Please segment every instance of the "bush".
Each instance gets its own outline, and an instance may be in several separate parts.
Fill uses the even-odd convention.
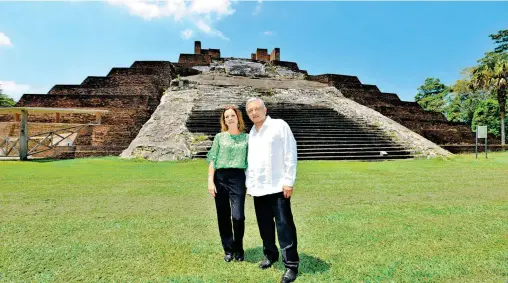
[[[487,126],[488,132],[496,136],[496,137],[500,136],[500,109],[499,105],[497,101],[493,99],[488,99],[480,102],[473,115],[472,128],[473,131],[476,132],[476,126]],[[505,118],[505,125],[508,124],[508,119]]]

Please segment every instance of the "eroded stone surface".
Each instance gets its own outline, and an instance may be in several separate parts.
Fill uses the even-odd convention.
[[[143,127],[128,149],[123,152],[121,156],[127,158],[139,157],[155,161],[174,160],[179,160],[191,158],[194,148],[211,142],[206,136],[189,132],[185,126],[185,122],[193,109],[211,110],[232,104],[239,106],[244,104],[248,98],[259,97],[268,103],[294,103],[331,108],[343,115],[354,120],[383,129],[387,137],[391,138],[394,143],[403,145],[411,149],[419,156],[431,157],[451,155],[450,153],[430,141],[392,120],[371,109],[344,97],[340,91],[335,88],[316,82],[282,79],[253,79],[214,74],[186,77],[183,83],[173,84],[163,97],[161,103],[150,119]]]

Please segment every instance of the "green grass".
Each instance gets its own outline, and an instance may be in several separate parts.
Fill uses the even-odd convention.
[[[63,282],[77,281],[110,282],[278,282],[284,268],[280,262],[274,268],[263,271],[256,267],[262,256],[261,242],[254,215],[252,197],[246,198],[246,262],[224,263],[217,226],[214,204],[206,189],[207,168],[204,160],[159,163],[111,158],[42,162],[0,162],[0,280],[10,281]],[[508,278],[508,153],[491,153],[488,160],[482,155],[476,161],[473,155],[459,156],[446,160],[410,160],[390,162],[298,162],[298,176],[292,206],[297,228],[301,261],[299,282],[389,282],[393,281],[414,282],[506,282]]]

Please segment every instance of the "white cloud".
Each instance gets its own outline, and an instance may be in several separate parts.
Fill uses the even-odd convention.
[[[253,12],[252,11],[252,15],[256,16],[257,15],[261,12],[262,4],[262,0],[258,0],[257,3],[257,4]]]
[[[184,39],[189,39],[191,38],[193,34],[193,30],[189,29],[184,29],[186,30],[181,31],[181,38]]]
[[[231,0],[194,0],[190,6],[189,9],[191,13],[202,14],[200,15],[207,14],[211,14],[215,13],[218,17],[231,15],[236,11],[231,8]]]
[[[229,38],[223,35],[223,33],[217,30],[213,29],[210,25],[206,24],[203,20],[199,20],[196,24],[196,25],[200,31],[201,30],[204,33],[213,36],[217,36],[225,40],[230,40]]]
[[[269,36],[273,35],[273,32],[271,31],[266,31],[262,34]]]
[[[13,46],[13,45],[9,37],[8,37],[2,32],[0,32],[0,46]]]
[[[0,81],[0,88],[2,89],[3,93],[14,99],[16,102],[20,99],[23,94],[28,93],[46,93],[50,90],[49,89],[43,88],[35,88],[32,86],[25,84],[19,84],[13,81]]]
[[[236,12],[232,7],[233,0],[194,0],[190,1],[182,0],[154,1],[146,0],[107,0],[111,5],[128,7],[127,8],[132,15],[140,17],[146,20],[150,20],[167,18],[171,18],[175,21],[190,23],[197,26],[200,31],[212,36],[217,36],[224,39],[229,40],[223,33],[211,27],[212,19],[219,20],[223,17],[231,15]]]

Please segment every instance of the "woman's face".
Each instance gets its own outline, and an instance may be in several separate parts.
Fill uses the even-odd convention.
[[[229,109],[224,112],[224,120],[229,130],[232,126],[234,128],[238,128],[238,118],[235,111],[233,109]]]

